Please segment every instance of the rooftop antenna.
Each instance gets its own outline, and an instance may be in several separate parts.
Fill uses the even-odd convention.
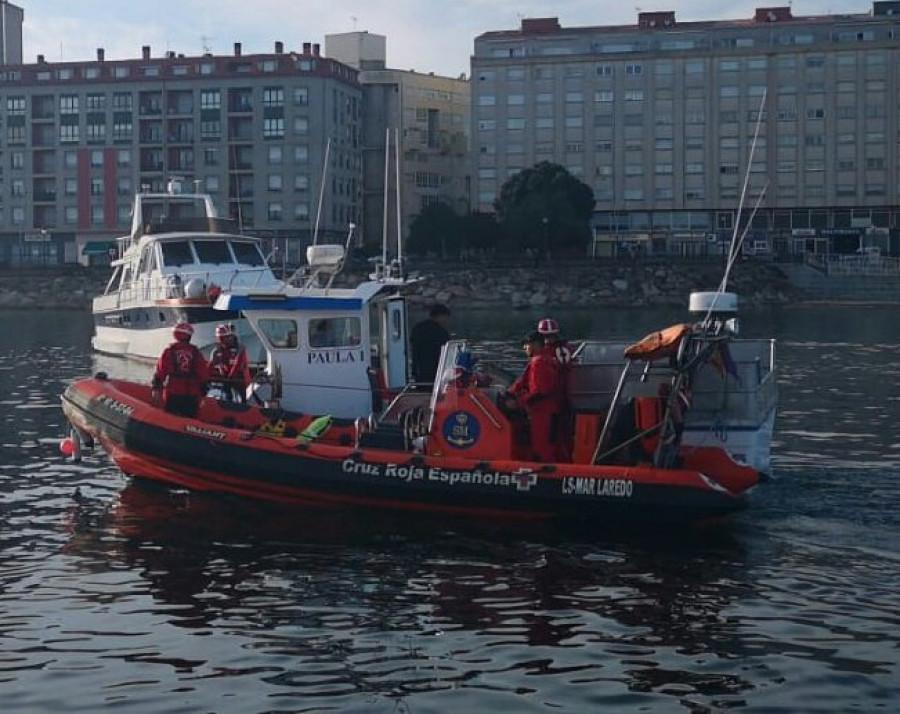
[[[200,40],[201,40],[202,50],[204,54],[212,54],[210,43],[210,39],[211,40],[216,38],[204,35],[201,35]]]
[[[353,15],[352,14],[351,18],[353,26],[353,30],[355,33],[357,26],[357,16]]]

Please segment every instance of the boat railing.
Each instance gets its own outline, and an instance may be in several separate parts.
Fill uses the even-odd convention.
[[[250,268],[244,267],[220,271],[212,270],[190,270],[164,274],[155,274],[150,277],[140,276],[120,286],[115,295],[109,295],[117,305],[148,301],[202,297],[207,295],[209,288],[216,286],[223,291],[231,291],[235,288],[253,288],[272,285],[278,281],[267,266]],[[187,287],[191,281],[197,281],[203,288],[202,294],[188,294],[191,289]]]
[[[706,363],[699,366],[692,376],[690,386],[691,406],[686,415],[687,422],[704,423],[708,421],[726,419],[731,423],[758,425],[771,413],[777,403],[777,385],[775,363],[774,340],[736,340],[731,343],[731,359],[728,366]],[[581,360],[572,365],[569,387],[569,399],[576,411],[602,413],[609,410],[620,382],[625,364],[623,354],[625,343],[589,342],[582,351]],[[671,383],[674,372],[667,358],[644,364],[642,369],[632,369],[626,375],[621,387],[620,403],[638,397],[659,395],[662,385]]]

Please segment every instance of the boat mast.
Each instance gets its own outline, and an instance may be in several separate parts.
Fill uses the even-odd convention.
[[[326,143],[322,174],[320,182],[320,188],[312,244],[316,246],[317,242],[323,199],[327,174],[330,150],[331,138],[329,137]]]
[[[401,199],[400,186],[399,163],[400,159],[399,134],[399,128],[394,128],[395,144],[395,159],[394,163],[395,171],[396,213],[397,239],[397,255],[398,269],[402,277],[402,241],[401,218]]]
[[[384,189],[383,204],[383,224],[382,247],[382,265],[386,267],[387,261],[387,250],[388,218],[389,192],[388,190],[390,151],[390,136],[391,130],[387,128],[385,138],[385,153],[384,176],[383,191]]]

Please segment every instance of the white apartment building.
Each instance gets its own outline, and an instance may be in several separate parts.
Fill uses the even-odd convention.
[[[557,18],[525,19],[517,30],[487,32],[475,38],[472,71],[473,208],[489,211],[505,179],[543,160],[561,164],[595,190],[595,254],[609,255],[636,246],[649,253],[703,254],[717,251],[731,235],[746,178],[743,222],[762,193],[747,244],[751,252],[849,251],[866,243],[897,254],[900,221],[900,123],[900,2],[888,0],[855,14],[796,17],[789,6],[758,8],[752,17],[725,21],[679,22],[674,11],[640,12],[635,25],[562,28]],[[749,150],[759,127],[752,163]]]

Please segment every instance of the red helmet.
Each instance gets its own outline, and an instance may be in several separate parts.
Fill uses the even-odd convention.
[[[541,335],[554,335],[559,333],[559,327],[556,321],[550,318],[545,318],[538,321],[537,330]]]
[[[221,342],[225,340],[232,332],[229,326],[225,324],[219,324],[215,329],[215,336],[217,341]]]
[[[173,329],[173,334],[176,340],[183,341],[189,341],[194,333],[194,329],[189,323],[183,322],[178,322]]]

